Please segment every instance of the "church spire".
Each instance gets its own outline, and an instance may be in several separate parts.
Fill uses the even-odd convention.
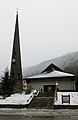
[[[16,17],[15,30],[14,34],[13,47],[12,54],[11,65],[11,69],[10,74],[12,81],[13,79],[15,83],[15,87],[19,88],[18,89],[22,88],[22,71],[21,58],[20,44],[19,30],[18,17],[18,10],[17,8]]]
[[[16,12],[17,12],[18,15],[18,7]]]

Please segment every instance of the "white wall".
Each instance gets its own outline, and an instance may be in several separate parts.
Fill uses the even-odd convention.
[[[74,82],[70,80],[72,79],[70,78],[60,78],[58,79],[34,79],[30,80],[30,85],[31,85],[33,89],[39,90],[43,89],[43,85],[55,85],[57,81],[58,85],[57,87],[60,89],[58,90],[73,90],[74,88]]]

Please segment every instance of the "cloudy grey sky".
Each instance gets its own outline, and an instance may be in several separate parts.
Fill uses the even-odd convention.
[[[62,55],[66,53],[71,52],[78,51],[78,0],[0,0],[0,71],[4,71],[4,69],[8,66],[10,66],[10,63],[13,39],[15,23],[16,11],[17,7],[19,10],[19,21],[20,35],[22,58],[23,67],[25,67],[37,64],[45,60],[54,58]]]

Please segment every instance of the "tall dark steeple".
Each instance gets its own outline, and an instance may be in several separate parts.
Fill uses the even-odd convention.
[[[18,11],[17,9],[16,18],[15,28],[14,37],[13,46],[12,55],[11,64],[11,68],[10,75],[12,80],[14,81],[15,85],[15,89],[19,90],[22,89],[22,71],[21,58],[20,44],[19,30],[18,17]]]

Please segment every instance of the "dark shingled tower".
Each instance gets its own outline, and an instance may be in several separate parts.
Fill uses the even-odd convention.
[[[14,87],[15,91],[19,91],[22,90],[22,86],[23,88],[22,83],[22,71],[21,58],[20,44],[19,34],[19,30],[18,17],[18,12],[17,10],[16,19],[15,29],[14,38],[13,45],[12,56],[11,63],[11,67],[10,76],[12,81],[13,79],[14,83]]]

